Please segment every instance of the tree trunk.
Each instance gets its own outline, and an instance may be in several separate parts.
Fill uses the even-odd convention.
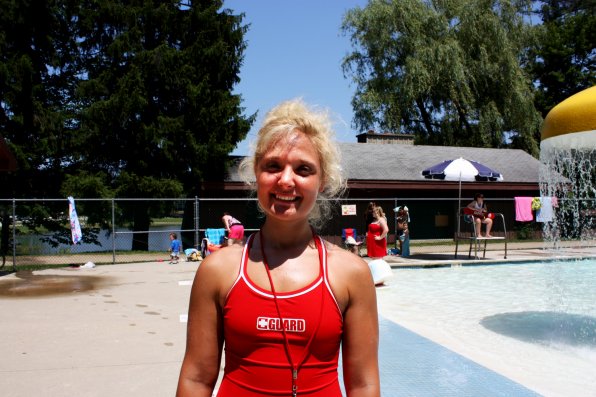
[[[427,135],[428,137],[432,136],[433,132],[432,122],[431,118],[424,105],[423,101],[419,98],[417,98],[416,101],[418,107],[424,124],[427,131]]]
[[[148,246],[150,219],[147,204],[139,204],[134,207],[133,227],[132,250],[135,251],[148,251]]]
[[[6,259],[6,255],[8,254],[9,245],[10,231],[10,224],[11,220],[8,211],[2,211],[2,218],[1,222],[2,224],[0,242],[0,254],[2,257],[2,263],[0,266],[4,267]]]

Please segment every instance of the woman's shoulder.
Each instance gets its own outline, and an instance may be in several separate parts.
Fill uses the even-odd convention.
[[[327,259],[328,257],[328,265],[331,271],[335,270],[339,273],[352,276],[362,274],[362,272],[370,272],[368,265],[365,260],[351,252],[336,245],[326,241],[326,245],[328,252]]]
[[[221,281],[227,284],[231,278],[231,280],[235,280],[240,267],[240,263],[242,259],[243,247],[239,245],[235,244],[220,249],[210,254],[200,263],[198,271],[203,278],[208,278],[214,281]]]

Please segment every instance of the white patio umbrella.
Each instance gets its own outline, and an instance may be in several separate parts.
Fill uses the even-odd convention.
[[[503,181],[502,174],[474,160],[468,160],[461,157],[456,159],[446,160],[422,171],[422,175],[428,179],[438,179],[452,181],[459,181],[458,209],[460,207],[461,197],[461,182],[464,181],[472,182],[477,181]]]

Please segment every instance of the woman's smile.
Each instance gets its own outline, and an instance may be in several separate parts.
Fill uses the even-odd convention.
[[[300,198],[296,196],[291,196],[275,194],[273,195],[275,199],[280,200],[286,202],[293,202],[298,200]]]

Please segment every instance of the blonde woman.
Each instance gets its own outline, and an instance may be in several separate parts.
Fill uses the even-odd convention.
[[[371,258],[384,258],[387,254],[387,241],[386,237],[389,231],[386,218],[384,212],[380,206],[375,206],[372,211],[373,217],[373,221],[369,224],[367,232],[367,255]]]
[[[225,344],[225,366],[223,379],[217,393],[219,397],[296,396],[341,397],[337,370],[340,347],[342,351],[344,387],[348,396],[380,397],[378,361],[378,322],[375,290],[370,270],[361,258],[322,239],[315,230],[323,220],[330,202],[316,199],[336,197],[344,187],[337,150],[326,114],[311,109],[299,100],[283,102],[268,113],[259,132],[254,155],[245,161],[242,168],[250,171],[259,205],[266,218],[262,229],[248,238],[244,247],[237,245],[215,252],[204,260],[197,271],[190,299],[186,351],[179,379],[177,396],[211,396],[218,378],[222,349]]]

